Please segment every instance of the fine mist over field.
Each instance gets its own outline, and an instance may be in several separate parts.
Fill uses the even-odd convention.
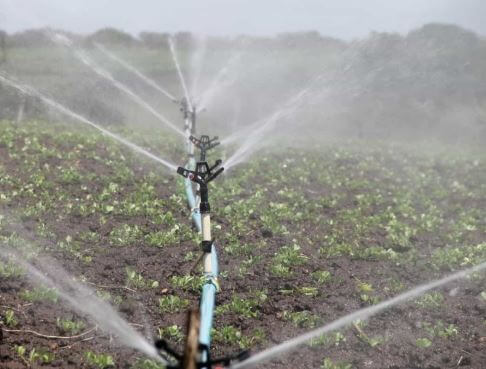
[[[132,71],[107,54],[118,58],[162,87],[169,97],[180,99],[184,96],[170,53],[169,38],[173,38],[183,74],[187,78],[188,92],[201,109],[198,115],[200,126],[212,132],[224,132],[226,137],[245,128],[252,128],[273,118],[271,127],[263,133],[266,141],[275,136],[396,140],[433,140],[451,143],[482,143],[486,138],[486,40],[472,32],[454,25],[428,24],[405,35],[390,33],[373,33],[361,40],[344,41],[311,32],[287,33],[272,37],[202,37],[188,33],[166,34],[145,31],[136,37],[115,29],[104,29],[88,36],[63,32],[77,49],[81,50],[117,80],[132,88],[139,96],[171,121],[177,120],[179,113],[171,100],[146,84]],[[52,41],[52,31],[43,29],[2,35],[0,70],[36,88],[77,112],[104,125],[152,126],[161,124],[154,117],[130,101],[128,97],[77,59],[71,48]],[[36,99],[23,96],[1,84],[0,89],[0,119],[56,118]]]

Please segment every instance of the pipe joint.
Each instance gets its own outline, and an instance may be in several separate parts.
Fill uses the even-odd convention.
[[[210,253],[212,252],[212,248],[215,240],[214,239],[209,241],[204,241],[204,239],[201,243],[201,247],[203,252],[206,253]]]

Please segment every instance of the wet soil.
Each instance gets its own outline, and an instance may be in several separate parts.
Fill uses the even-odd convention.
[[[259,264],[243,276],[235,272],[241,265],[241,257],[224,253],[224,245],[220,245],[221,292],[217,296],[217,305],[228,303],[235,295],[252,299],[254,291],[264,291],[268,298],[256,307],[257,319],[249,319],[234,313],[221,314],[215,317],[216,330],[231,324],[249,337],[258,327],[265,332],[265,339],[251,347],[253,353],[310,330],[310,326],[297,326],[284,318],[284,311],[298,312],[309,311],[319,318],[315,325],[324,324],[367,305],[360,297],[356,288],[357,280],[371,284],[381,300],[399,293],[393,287],[396,280],[402,283],[401,291],[445,274],[431,269],[425,259],[415,265],[388,261],[358,260],[348,257],[324,258],[319,256],[315,244],[301,243],[302,250],[308,258],[305,264],[294,269],[293,275],[287,278],[277,277],[270,272],[271,260],[283,245],[292,244],[292,235],[274,235],[271,231],[255,227],[249,234],[234,234],[244,243],[255,245],[265,242],[265,247],[252,250],[260,257]],[[454,283],[440,290],[445,297],[438,308],[420,308],[413,302],[393,308],[370,320],[362,329],[368,338],[379,337],[384,341],[373,347],[353,326],[343,330],[344,339],[329,344],[303,347],[268,363],[262,364],[260,368],[320,368],[324,358],[330,358],[334,363],[347,362],[354,368],[397,369],[486,368],[486,302],[480,298],[486,279],[478,277],[470,281]],[[184,260],[189,252],[197,252],[198,246],[188,239],[158,249],[143,242],[121,246],[110,246],[109,232],[121,224],[142,225],[147,231],[158,229],[143,216],[108,216],[102,225],[97,214],[86,215],[64,214],[61,220],[55,211],[46,214],[42,219],[30,218],[23,222],[21,233],[27,237],[41,221],[54,232],[53,238],[40,241],[33,236],[71,275],[84,277],[91,287],[120,297],[121,302],[117,307],[123,317],[143,333],[148,326],[156,336],[156,328],[177,325],[185,331],[185,312],[166,314],[160,312],[157,301],[162,296],[172,294],[189,299],[191,307],[198,307],[199,292],[174,288],[169,282],[171,277],[189,273],[193,262]],[[84,357],[87,351],[111,353],[118,368],[132,368],[140,354],[118,345],[116,339],[97,329],[76,339],[39,337],[35,332],[50,336],[65,336],[55,324],[58,317],[80,318],[62,303],[37,302],[29,303],[20,297],[20,292],[33,288],[24,278],[0,278],[0,311],[3,317],[7,310],[13,310],[19,322],[15,327],[0,326],[0,368],[12,369],[30,367],[55,368],[91,368]],[[100,236],[93,244],[78,239],[81,249],[94,256],[91,262],[84,263],[74,255],[56,247],[59,241],[86,231],[95,232]],[[440,321],[457,326],[458,334],[449,338],[434,337],[432,346],[426,348],[417,346],[417,339],[428,337],[423,328],[424,322],[434,323]],[[96,174],[87,187],[98,192],[105,184],[96,179],[110,174],[107,167],[92,159],[79,161],[79,169]],[[56,356],[49,364],[32,363],[16,354],[14,347],[24,345],[29,353],[34,348],[46,348]],[[316,297],[286,292],[296,286],[317,286],[311,277],[313,271],[330,271],[332,280],[319,286]],[[126,288],[126,266],[132,267],[146,278],[159,281],[159,288]],[[0,147],[4,172],[26,179],[26,174],[18,172],[18,162],[8,158],[7,149]],[[237,353],[242,349],[236,344],[215,341],[212,352],[214,357]],[[158,184],[156,191],[160,198],[167,199],[177,191],[176,180],[169,177],[168,184]],[[311,199],[328,196],[328,189],[319,187],[310,181],[302,191]],[[286,226],[306,228],[317,240],[327,232],[325,227],[317,229],[311,224],[292,224]],[[19,199],[16,204],[2,207],[4,212],[14,213],[31,203],[30,199]],[[187,208],[171,209],[178,223],[189,224]],[[135,167],[136,177],[142,177],[154,168],[140,165]],[[87,195],[78,185],[72,187],[73,197]],[[383,234],[377,233],[367,243],[383,243]],[[430,247],[427,239],[417,239],[417,249]],[[124,191],[134,191],[140,183],[125,183]],[[215,217],[215,222],[224,225],[226,232],[232,232],[231,225]],[[256,178],[246,186],[250,193],[260,180]],[[335,209],[324,209],[327,217],[332,219]],[[54,167],[60,163],[53,157],[46,162]],[[177,350],[182,351],[182,341],[173,343]],[[86,331],[94,326],[86,319]],[[240,195],[227,201],[236,201],[245,195]],[[99,156],[106,155],[105,151],[100,149]],[[274,193],[268,192],[269,202]],[[332,368],[349,368],[344,365]]]

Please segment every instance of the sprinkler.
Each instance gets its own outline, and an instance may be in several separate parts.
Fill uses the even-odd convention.
[[[194,147],[191,143],[190,139],[191,135],[194,135],[196,131],[196,112],[197,114],[196,106],[189,100],[184,96],[179,102],[180,106],[180,110],[183,116],[184,122],[184,132],[187,140],[186,147],[187,152],[191,157],[194,153]]]
[[[201,311],[194,310],[189,312],[188,319],[185,350],[182,355],[173,350],[165,340],[158,340],[155,344],[161,355],[165,360],[167,355],[172,358],[167,358],[170,363],[166,368],[181,369],[207,369],[227,367],[247,359],[250,355],[247,351],[231,356],[215,359],[211,359],[209,343],[209,334],[212,318],[214,302],[214,293],[220,288],[217,279],[217,261],[215,251],[214,240],[211,236],[210,209],[208,190],[208,184],[223,172],[222,161],[218,159],[212,167],[205,161],[206,151],[217,145],[216,138],[210,141],[209,136],[202,136],[200,140],[191,136],[191,140],[201,151],[201,160],[196,163],[194,170],[179,167],[176,172],[198,186],[200,199],[199,208],[201,219],[202,240],[201,245],[204,274],[206,278],[201,297]]]
[[[204,162],[206,159],[206,152],[210,150],[220,144],[221,143],[217,141],[219,136],[215,136],[212,140],[208,135],[203,135],[198,139],[192,135],[188,138],[196,147],[200,149],[200,162]]]
[[[191,134],[195,134],[196,128],[196,114],[197,110],[195,105],[186,99],[188,98],[183,97],[180,102],[180,110],[182,113],[185,124],[184,128],[187,135]]]

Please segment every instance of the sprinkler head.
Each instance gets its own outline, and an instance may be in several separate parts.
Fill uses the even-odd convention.
[[[197,162],[195,170],[189,170],[182,167],[178,167],[177,173],[190,180],[197,183],[201,186],[207,187],[207,184],[216,178],[220,174],[224,171],[224,167],[220,167],[217,171],[213,172],[216,168],[222,164],[222,160],[218,159],[212,167],[209,167],[208,162]]]
[[[193,125],[194,125],[196,116],[196,106],[194,105],[184,97],[179,101],[180,107],[180,109],[179,109],[182,113],[185,121],[190,120]]]
[[[216,140],[220,139],[216,136],[211,139],[208,135],[202,135],[199,139],[191,135],[189,138],[192,143],[200,150],[200,161],[203,162],[205,161],[207,152],[215,147],[221,143]]]

